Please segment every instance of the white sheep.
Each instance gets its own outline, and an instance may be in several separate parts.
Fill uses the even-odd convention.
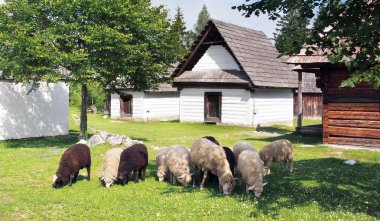
[[[235,158],[236,162],[238,162],[238,158],[240,154],[242,151],[249,150],[256,151],[256,150],[249,142],[243,141],[239,141],[234,145],[233,150],[233,151]]]
[[[237,169],[241,175],[242,178],[246,185],[246,190],[247,194],[248,194],[250,190],[254,192],[254,194],[257,198],[260,197],[260,196],[263,191],[263,187],[268,183],[263,183],[263,178],[265,174],[264,166],[262,161],[261,160],[259,155],[260,154],[255,151],[247,150],[240,152],[239,159],[237,165]]]
[[[103,161],[103,172],[101,178],[104,182],[105,183],[105,187],[108,188],[112,185],[117,178],[118,172],[118,168],[120,160],[120,156],[123,150],[122,148],[115,148],[108,150],[105,155]]]
[[[161,147],[157,152],[156,158],[157,166],[157,176],[159,181],[162,182],[168,173],[168,170],[166,164],[165,159],[169,150],[169,148],[167,147]]]
[[[270,174],[270,169],[272,162],[283,162],[284,164],[284,169],[291,172],[293,171],[293,151],[291,142],[289,140],[281,139],[282,140],[277,140],[271,143],[264,147],[259,151],[260,157],[264,164],[266,170],[266,174]]]
[[[192,164],[189,150],[185,147],[179,145],[175,145],[170,148],[169,149],[166,156],[165,163],[169,172],[170,183],[173,185],[177,182],[175,181],[177,180],[183,185],[188,187],[192,180]]]
[[[219,190],[222,191],[226,195],[232,194],[235,184],[235,182],[228,162],[226,156],[225,151],[219,146],[205,138],[202,138],[195,141],[191,148],[190,155],[191,155],[191,159],[195,167],[203,171],[203,178],[199,188],[203,189],[205,181],[207,178],[208,170],[218,177],[219,183]]]

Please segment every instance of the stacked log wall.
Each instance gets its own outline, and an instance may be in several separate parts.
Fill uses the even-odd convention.
[[[351,145],[378,147],[380,148],[380,92],[369,85],[365,84],[361,84],[354,88],[339,88],[341,82],[348,77],[348,72],[345,70],[331,70],[321,76],[323,95],[323,142],[328,144]]]

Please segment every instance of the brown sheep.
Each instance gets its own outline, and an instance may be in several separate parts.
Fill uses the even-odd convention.
[[[265,170],[266,170],[266,174],[270,174],[270,169],[272,162],[283,162],[284,164],[284,169],[288,171],[292,172],[293,168],[293,151],[291,142],[289,140],[281,139],[282,140],[277,140],[273,142],[262,148],[259,152],[261,160],[264,162]]]
[[[123,151],[120,157],[120,161],[118,171],[118,178],[121,182],[123,186],[129,181],[129,175],[133,172],[134,182],[137,183],[139,178],[143,181],[145,180],[146,173],[146,169],[148,165],[148,154],[146,146],[143,144],[135,144],[124,150]]]
[[[60,164],[58,169],[56,173],[53,177],[53,187],[56,188],[61,187],[67,183],[71,186],[73,182],[75,182],[77,178],[80,169],[86,167],[88,176],[87,179],[90,180],[90,176],[91,158],[90,151],[88,146],[84,144],[74,144],[64,152],[61,158]]]

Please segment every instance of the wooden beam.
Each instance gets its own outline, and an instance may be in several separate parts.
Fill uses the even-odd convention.
[[[184,64],[182,66],[180,70],[177,74],[177,76],[181,74],[184,70],[195,54],[196,52],[202,44],[207,36],[208,36],[209,32],[212,30],[213,26],[214,25],[209,25],[208,29],[206,31],[203,35],[202,37],[196,46],[192,51],[191,53]]]
[[[303,91],[302,82],[302,71],[298,71],[298,106],[297,123],[297,128],[301,129],[300,128],[302,127],[303,109],[303,100],[302,95]]]
[[[204,42],[201,44],[205,45],[218,44],[225,43],[225,41],[221,40],[217,41]]]

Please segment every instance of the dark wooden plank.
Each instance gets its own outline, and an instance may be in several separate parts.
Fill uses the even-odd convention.
[[[371,128],[380,129],[380,121],[375,121],[357,120],[342,120],[330,119],[328,120],[328,124],[329,126],[342,127],[347,127],[364,128]]]
[[[328,114],[328,118],[331,119],[343,119],[370,120],[380,120],[380,112],[362,112],[344,111],[329,111]]]
[[[331,104],[327,104],[326,107],[329,111],[357,111],[376,112],[380,112],[380,103],[329,103]]]
[[[370,139],[360,138],[342,137],[330,137],[325,143],[331,144],[346,145],[356,145],[360,146],[373,147],[380,148],[380,139]]]
[[[330,126],[326,128],[324,128],[324,133],[327,132],[329,137],[334,136],[354,137],[363,138],[373,138],[380,139],[380,129],[357,128],[342,127],[336,127]]]

